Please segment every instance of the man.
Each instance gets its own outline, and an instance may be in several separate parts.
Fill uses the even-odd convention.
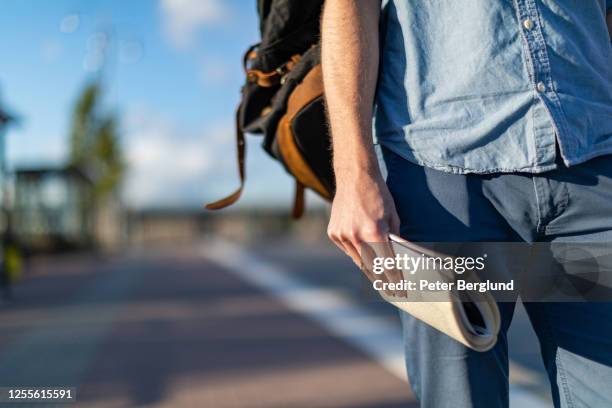
[[[390,0],[382,3],[372,0],[335,0],[326,2],[322,23],[322,56],[325,90],[333,138],[334,163],[337,185],[328,231],[330,238],[357,263],[362,242],[385,242],[389,233],[399,233],[406,239],[425,242],[474,241],[505,242],[612,242],[612,14],[612,0],[497,0],[431,1]],[[542,356],[550,379],[555,407],[612,407],[612,303],[526,303],[526,308],[540,341]],[[497,345],[486,353],[477,353],[407,315],[402,313],[408,373],[413,387],[423,407],[508,407],[508,356],[506,335],[515,305],[501,302],[502,327]],[[381,177],[372,140],[372,128],[383,152],[388,174],[386,181]]]

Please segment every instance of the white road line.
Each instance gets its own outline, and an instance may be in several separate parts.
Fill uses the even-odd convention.
[[[379,363],[390,372],[402,380],[407,381],[403,352],[403,341],[400,327],[389,319],[375,314],[349,297],[336,290],[323,289],[300,279],[277,265],[263,260],[236,245],[216,239],[203,245],[201,252],[206,258],[224,267],[247,282],[263,290],[279,300],[292,310],[306,316],[315,321],[332,334],[354,346]],[[532,381],[538,376],[529,370],[511,363],[511,407],[530,408],[545,408],[547,404],[521,386]]]

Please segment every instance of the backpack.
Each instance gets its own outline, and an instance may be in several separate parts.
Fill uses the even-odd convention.
[[[335,185],[332,166],[331,141],[325,112],[319,41],[319,29],[323,0],[298,1],[294,0],[258,0],[258,13],[260,21],[261,42],[250,47],[242,58],[247,82],[242,86],[241,100],[236,113],[236,135],[240,186],[234,193],[205,207],[213,210],[224,208],[234,203],[240,198],[245,182],[245,132],[263,136],[262,147],[273,158],[281,163],[285,169],[295,180],[296,185],[293,218],[299,218],[304,212],[304,189],[309,188],[325,199],[331,200],[335,190]]]

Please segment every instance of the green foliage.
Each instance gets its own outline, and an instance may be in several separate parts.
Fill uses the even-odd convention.
[[[114,113],[104,111],[101,106],[101,98],[102,94],[100,85],[96,82],[87,85],[78,99],[73,112],[72,123],[72,128],[70,136],[70,164],[79,168],[92,178],[97,196],[102,197],[114,192],[120,185],[125,168],[122,157],[119,139],[118,121]]]

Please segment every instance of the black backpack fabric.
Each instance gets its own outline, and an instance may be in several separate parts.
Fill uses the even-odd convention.
[[[260,23],[261,42],[252,46],[246,51],[243,61],[246,78],[236,116],[236,132],[239,172],[241,185],[232,195],[207,205],[207,209],[221,209],[239,200],[244,184],[245,132],[263,136],[262,145],[266,152],[281,163],[296,180],[296,196],[293,215],[298,218],[304,210],[304,188],[309,188],[330,201],[333,196],[335,187],[331,162],[331,143],[325,114],[320,60],[319,31],[323,0],[259,0],[257,4]]]

